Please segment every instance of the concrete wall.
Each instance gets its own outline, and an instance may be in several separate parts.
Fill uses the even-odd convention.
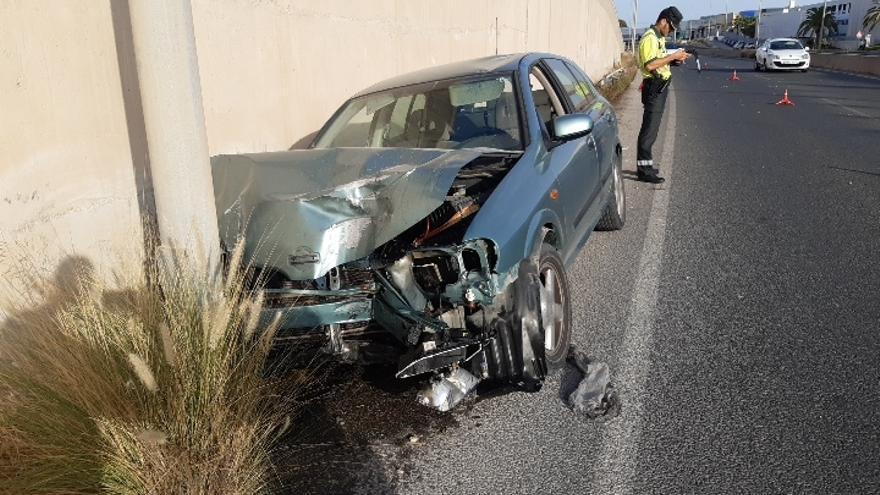
[[[623,50],[613,0],[416,0],[326,1],[259,0],[192,0],[192,6],[210,154],[286,149],[318,128],[349,95],[388,76],[437,64],[491,54],[536,50],[556,52],[576,60],[596,79],[610,70]],[[9,282],[24,261],[50,275],[62,259],[75,253],[87,258],[102,275],[111,271],[121,253],[141,248],[140,213],[150,207],[148,162],[127,1],[5,0],[0,3],[0,136],[0,282]]]
[[[23,1],[0,1],[0,18],[4,27],[0,31],[0,283],[14,283],[19,269],[51,275],[62,258],[78,253],[92,261],[96,268],[107,273],[107,263],[94,262],[115,253],[122,255],[141,234],[135,176],[127,126],[111,9],[108,2],[86,1]]]
[[[493,54],[529,51],[552,51],[575,59],[594,79],[603,76],[618,60],[623,47],[612,0],[392,0],[307,2],[287,0],[227,0],[220,9],[212,0],[194,0],[193,7],[210,150],[212,154],[288,148],[313,132],[353,93],[391,76],[434,65]]]

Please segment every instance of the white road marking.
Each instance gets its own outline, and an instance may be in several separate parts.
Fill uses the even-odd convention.
[[[611,494],[633,494],[633,481],[636,474],[640,436],[646,415],[641,399],[646,395],[646,387],[651,365],[651,351],[654,328],[654,315],[658,299],[662,257],[667,225],[667,214],[675,156],[676,100],[675,91],[669,94],[669,106],[665,119],[665,135],[660,163],[662,175],[666,178],[665,184],[654,192],[638,273],[633,292],[618,368],[615,373],[614,382],[621,396],[623,406],[621,416],[606,425],[592,485],[596,493]]]
[[[857,109],[852,108],[839,102],[838,101],[826,98],[824,98],[821,100],[833,106],[841,108],[850,112],[856,115],[868,118],[876,118],[868,114]]]

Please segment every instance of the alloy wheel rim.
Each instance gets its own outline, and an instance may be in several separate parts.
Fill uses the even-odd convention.
[[[625,196],[621,176],[621,172],[619,166],[615,166],[614,182],[615,188],[615,197],[618,216],[623,219],[624,210],[625,206]]]
[[[545,265],[540,272],[541,287],[540,292],[540,305],[542,320],[542,327],[544,334],[544,342],[545,352],[552,353],[557,350],[564,326],[565,320],[564,306],[565,300],[558,274],[552,265]]]

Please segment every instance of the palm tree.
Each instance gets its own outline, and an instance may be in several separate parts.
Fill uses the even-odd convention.
[[[757,18],[747,18],[740,16],[734,20],[734,27],[742,34],[749,37],[754,37],[756,28]]]
[[[798,29],[798,36],[815,35],[817,48],[822,48],[818,46],[821,34],[836,34],[838,31],[837,21],[832,10],[827,10],[824,15],[824,29],[822,28],[823,22],[823,7],[815,7],[808,9],[804,20],[800,25]]]
[[[863,23],[863,28],[869,31],[873,30],[876,26],[880,25],[880,5],[875,5],[869,9],[864,18]]]

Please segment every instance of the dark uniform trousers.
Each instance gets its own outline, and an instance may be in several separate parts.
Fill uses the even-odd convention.
[[[666,89],[671,81],[658,78],[649,78],[644,80],[644,84],[641,97],[644,108],[643,117],[637,144],[637,160],[640,166],[646,161],[653,161],[652,149],[659,132],[662,116],[664,112],[668,92]]]

